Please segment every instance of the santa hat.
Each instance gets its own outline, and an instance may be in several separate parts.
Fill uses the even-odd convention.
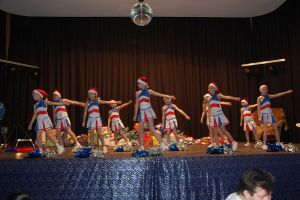
[[[53,93],[53,95],[57,95],[60,99],[61,98],[61,94],[58,90],[54,90]]]
[[[203,98],[205,99],[209,97],[210,97],[212,96],[208,93],[204,95]]]
[[[261,85],[259,88],[260,93],[261,92],[263,88],[267,88],[267,85]]]
[[[218,85],[217,87],[216,83],[212,82],[209,84],[209,87],[214,87],[217,91],[218,89]]]
[[[245,103],[248,104],[248,98],[245,98],[241,100],[241,103]]]
[[[89,95],[91,93],[92,94],[96,94],[96,97],[98,97],[98,92],[96,88],[90,88],[88,91]]]
[[[43,90],[39,89],[36,89],[31,92],[37,94],[43,99],[44,98],[46,98],[50,95],[46,94],[48,93]]]
[[[137,82],[147,87],[148,87],[149,81],[150,80],[146,77],[142,77],[138,78]]]

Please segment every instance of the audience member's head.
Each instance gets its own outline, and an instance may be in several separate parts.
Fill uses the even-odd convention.
[[[265,171],[260,169],[252,169],[245,172],[240,179],[240,184],[238,194],[242,196],[247,200],[270,200],[271,198],[273,188],[275,180],[274,176],[268,172]]]
[[[6,199],[8,200],[32,200],[32,199],[28,194],[24,193],[23,193],[19,192],[21,193],[16,193],[11,195]]]

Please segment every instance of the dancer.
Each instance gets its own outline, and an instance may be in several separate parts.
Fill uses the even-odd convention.
[[[176,143],[179,142],[179,138],[177,132],[178,123],[176,118],[175,111],[179,112],[182,115],[188,120],[192,119],[183,111],[184,110],[179,109],[176,105],[172,103],[172,99],[169,97],[164,97],[163,99],[165,104],[162,108],[162,118],[163,130],[166,130],[167,134],[167,143],[170,144],[170,135],[172,131],[174,135],[176,140]]]
[[[209,132],[210,144],[208,147],[211,147],[216,145],[214,141],[214,137],[212,129],[209,124],[209,117],[207,116],[208,108],[208,98],[212,96],[208,93],[203,96],[203,100],[202,107],[203,109],[200,121],[202,125],[203,123],[205,115],[206,117],[206,124],[208,128]],[[221,137],[225,144],[227,142],[222,131],[219,128],[218,131],[219,137]],[[221,105],[230,106],[232,105],[231,102],[221,102]]]
[[[98,96],[98,92],[96,88],[90,88],[88,91],[88,100],[86,103],[85,107],[83,120],[82,125],[84,128],[85,126],[89,129],[90,133],[90,138],[91,148],[94,149],[94,134],[95,129],[101,142],[103,147],[103,153],[108,153],[107,146],[104,141],[104,138],[101,131],[102,126],[102,122],[100,114],[99,105],[100,104],[110,104],[113,102],[111,101],[107,101],[101,100]],[[88,115],[88,120],[86,125],[86,119]],[[119,104],[122,102],[118,101],[116,102]]]
[[[72,130],[71,128],[71,124],[65,105],[61,105],[57,106],[53,106],[53,120],[55,123],[56,132],[56,136],[61,147],[62,145],[63,147],[63,141],[61,136],[61,132],[65,130],[66,130],[69,135],[71,136],[75,143],[76,147],[81,147],[80,143],[78,141],[76,136]],[[57,90],[56,89],[53,93],[53,101],[63,103],[67,105],[78,105],[83,107],[86,105],[85,104],[80,102],[67,99],[63,99],[61,96],[61,93]]]
[[[208,87],[208,92],[212,96],[208,98],[208,109],[207,116],[209,119],[209,124],[212,129],[213,129],[214,141],[216,144],[216,146],[219,146],[218,131],[219,128],[228,138],[232,143],[232,150],[235,151],[237,150],[238,143],[234,140],[231,134],[227,131],[225,127],[229,122],[225,115],[224,115],[220,102],[221,99],[225,99],[229,100],[240,101],[240,97],[235,97],[224,95],[218,91],[218,86],[214,83],[210,83]]]
[[[256,132],[257,126],[253,118],[251,111],[253,108],[257,107],[257,104],[249,105],[248,100],[249,99],[246,98],[242,99],[241,104],[243,106],[240,111],[241,111],[240,122],[240,123],[241,128],[243,125],[243,129],[245,133],[247,143],[243,145],[247,147],[252,145],[250,143],[249,133],[251,130],[253,135],[255,143],[257,142],[256,139]]]
[[[126,141],[129,146],[131,146],[131,145],[123,130],[121,130],[125,128],[120,118],[119,111],[124,108],[130,105],[132,102],[131,100],[126,103],[122,104],[123,105],[118,106],[117,102],[113,100],[110,104],[110,105],[112,108],[109,112],[108,122],[108,126],[114,134],[115,145],[117,146],[118,144],[118,135],[122,135],[120,136]]]
[[[293,92],[293,90],[290,90],[283,92],[275,94],[268,94],[268,86],[266,85],[262,85],[258,88],[261,94],[257,99],[257,105],[259,121],[263,124],[264,133],[263,136],[263,144],[264,142],[263,149],[267,150],[266,149],[268,148],[266,144],[267,140],[267,128],[268,124],[271,124],[274,130],[276,139],[276,144],[280,144],[280,137],[278,129],[276,125],[276,120],[272,112],[270,99],[280,97],[289,94]]]
[[[163,98],[164,97],[169,97],[173,99],[176,97],[168,95],[159,93],[155,91],[149,89],[149,81],[147,77],[140,77],[137,81],[137,85],[140,90],[136,92],[136,98],[134,115],[133,119],[134,121],[138,120],[139,122],[140,128],[139,133],[140,145],[140,149],[144,151],[144,123],[148,123],[149,124],[149,128],[151,132],[158,140],[161,146],[161,150],[165,150],[168,148],[163,142],[160,135],[155,131],[154,124],[154,120],[156,116],[152,108],[150,101],[150,95],[151,95]],[[139,111],[138,119],[137,117],[138,111]]]
[[[53,144],[55,144],[57,148],[57,151],[59,155],[63,153],[64,149],[64,147],[59,144],[56,140],[56,138],[51,135],[50,131],[53,127],[53,125],[47,111],[47,107],[48,105],[57,106],[62,106],[66,104],[62,102],[58,103],[59,102],[52,102],[47,100],[48,94],[43,90],[39,89],[35,89],[32,93],[33,100],[36,102],[33,107],[34,112],[31,120],[28,126],[28,130],[32,130],[32,126],[35,120],[36,120],[36,125],[35,130],[37,133],[37,145],[39,149],[40,152],[43,153],[42,146],[42,142],[41,131],[45,131],[47,136]]]

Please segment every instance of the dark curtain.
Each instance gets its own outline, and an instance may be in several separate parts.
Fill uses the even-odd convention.
[[[294,95],[273,100],[273,107],[283,107],[286,112],[291,131],[285,135],[286,139],[294,141],[298,139],[299,131],[295,127],[295,123],[300,120],[299,112],[300,108],[296,103],[300,98],[297,88],[300,84],[300,80],[296,77],[299,72],[299,23],[300,17],[297,11],[300,7],[298,1],[288,1],[278,10],[268,15],[251,19],[221,18],[155,18],[147,27],[138,27],[131,22],[129,18],[44,18],[12,16],[10,50],[8,59],[40,66],[39,76],[35,78],[32,70],[4,71],[7,75],[4,92],[8,105],[8,124],[12,124],[13,119],[26,127],[32,114],[32,104],[31,91],[35,88],[43,88],[50,93],[55,89],[59,89],[65,98],[85,101],[87,96],[87,89],[91,87],[98,87],[102,99],[117,99],[125,102],[134,98],[137,78],[142,75],[148,76],[151,81],[151,89],[163,93],[172,94],[177,97],[175,104],[184,110],[192,117],[192,121],[187,121],[178,114],[179,128],[183,130],[188,134],[198,138],[207,135],[207,126],[199,124],[202,110],[202,97],[207,91],[207,85],[212,81],[216,82],[224,94],[243,97],[249,97],[251,103],[255,103],[258,95],[258,85],[266,82],[270,87],[270,92],[275,93],[292,88],[296,90]],[[239,114],[240,102],[235,102],[231,108],[223,108],[231,123],[228,128],[237,139],[245,138],[239,126]],[[246,75],[241,67],[242,63],[283,57],[288,61],[273,66],[273,71],[269,71],[269,66],[252,68],[250,74]],[[70,117],[77,134],[82,132],[81,124],[83,112],[82,108],[71,106],[69,110]],[[121,116],[125,125],[132,127],[133,105],[121,111]],[[152,104],[159,119],[155,122],[160,122],[162,99],[152,96]],[[106,124],[109,106],[101,106],[103,120]]]

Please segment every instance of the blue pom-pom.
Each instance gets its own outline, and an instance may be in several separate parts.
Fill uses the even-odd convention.
[[[171,151],[179,151],[178,147],[176,143],[172,143],[168,146],[168,150]]]
[[[40,150],[37,150],[33,151],[29,153],[28,154],[29,157],[32,158],[41,158],[42,156],[42,154]]]
[[[122,146],[116,146],[114,149],[115,152],[124,152],[124,147]]]
[[[88,158],[90,156],[91,152],[91,148],[89,147],[84,147],[80,148],[77,152],[76,151],[74,157],[79,158]]]
[[[224,147],[222,146],[218,146],[220,147],[209,147],[207,153],[210,154],[224,154]]]
[[[268,147],[267,152],[282,152],[283,150],[282,146],[277,144],[268,144]]]
[[[133,151],[132,156],[135,157],[145,157],[149,155],[149,152],[145,150],[135,150],[137,151]]]
[[[16,152],[16,148],[12,147],[7,148],[5,151],[8,152]]]

